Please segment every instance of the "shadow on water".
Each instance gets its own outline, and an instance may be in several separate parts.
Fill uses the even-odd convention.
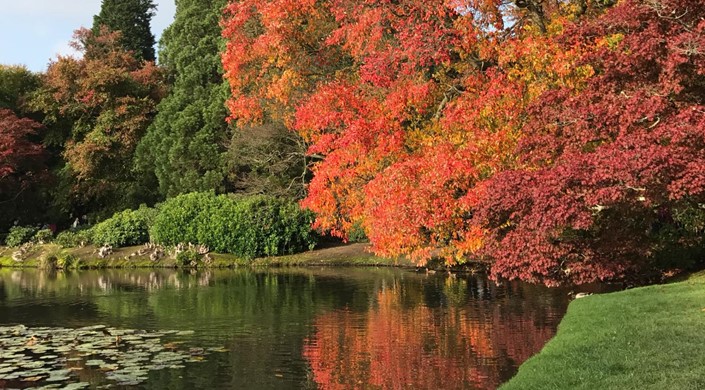
[[[407,270],[366,268],[308,268],[302,269],[176,271],[172,270],[120,270],[65,272],[0,269],[0,325],[23,324],[29,326],[78,327],[102,324],[114,327],[151,330],[170,329],[196,331],[188,343],[202,347],[226,347],[227,351],[209,355],[204,362],[187,364],[182,368],[151,372],[145,388],[156,389],[229,388],[414,388],[465,388],[492,389],[511,377],[522,362],[535,353],[553,336],[568,304],[567,291],[511,282],[497,285],[480,276],[426,275]]]

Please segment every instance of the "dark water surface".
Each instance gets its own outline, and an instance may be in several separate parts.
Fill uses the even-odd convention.
[[[208,354],[204,362],[186,363],[185,367],[150,372],[148,381],[138,387],[152,389],[287,389],[310,388],[333,389],[493,389],[513,375],[521,363],[539,350],[552,337],[568,303],[566,290],[551,289],[520,283],[508,283],[498,286],[480,276],[428,275],[407,270],[363,268],[236,270],[185,272],[170,270],[119,270],[60,272],[0,269],[0,326],[21,324],[31,327],[62,327],[75,328],[96,325],[153,331],[166,329],[195,331],[186,342],[186,346],[210,348],[225,347],[227,351]]]

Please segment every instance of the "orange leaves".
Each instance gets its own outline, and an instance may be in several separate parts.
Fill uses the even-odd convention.
[[[640,265],[632,259],[645,259],[663,249],[651,233],[665,226],[685,230],[672,210],[704,203],[703,199],[701,109],[703,96],[703,4],[696,0],[660,0],[659,9],[639,1],[624,0],[613,6],[579,1],[532,1],[532,7],[520,8],[501,0],[401,0],[397,1],[353,0],[245,0],[232,2],[225,22],[228,51],[223,58],[234,95],[229,104],[235,120],[281,121],[299,133],[310,145],[314,176],[303,204],[318,213],[316,227],[344,238],[354,226],[363,226],[377,252],[388,256],[409,255],[421,261],[437,255],[453,262],[479,255],[494,262],[494,274],[555,284],[566,280],[585,281],[623,276]],[[634,231],[616,229],[623,219],[632,221]]]
[[[455,150],[453,146],[447,144],[425,149],[424,154],[410,157],[387,168],[366,186],[365,226],[375,251],[391,257],[407,254],[420,261],[425,261],[437,250],[441,250],[459,238],[459,233],[472,227],[468,226],[467,214],[472,210],[464,208],[460,199],[466,197],[476,179],[477,172],[466,156],[467,151]],[[453,259],[452,251],[447,253],[449,259]]]
[[[89,29],[76,30],[74,45],[82,51],[83,58],[60,57],[49,65],[43,85],[34,99],[34,106],[45,114],[49,121],[65,124],[66,129],[62,129],[64,146],[63,155],[75,180],[74,189],[81,197],[106,196],[120,183],[129,182],[132,169],[132,159],[137,143],[144,133],[156,110],[155,105],[164,93],[161,70],[152,63],[139,61],[119,43],[120,33],[103,30],[100,36],[96,36]]]
[[[265,119],[284,122],[292,120],[292,109],[310,88],[310,78],[325,77],[328,71],[334,69],[339,58],[335,53],[323,50],[322,43],[332,28],[332,17],[313,0],[279,0],[257,1],[232,1],[226,8],[223,35],[228,41],[223,57],[224,68],[234,96],[228,103],[232,119],[244,124],[261,122]]]
[[[472,220],[478,198],[484,190],[483,182],[498,173],[521,166],[515,153],[531,106],[545,92],[564,87],[579,88],[594,74],[592,68],[581,63],[584,47],[557,40],[578,10],[553,1],[545,2],[545,12],[553,18],[540,27],[533,27],[522,11],[499,0],[363,1],[244,0],[231,2],[224,22],[228,48],[222,59],[234,94],[229,104],[234,121],[280,121],[298,132],[310,145],[314,175],[303,204],[317,213],[317,228],[345,238],[352,227],[363,225],[377,253],[393,256],[410,255],[422,261],[432,256],[444,256],[449,262],[462,261],[482,248],[486,240],[486,231]]]

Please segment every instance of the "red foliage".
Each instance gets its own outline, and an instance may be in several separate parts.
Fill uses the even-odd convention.
[[[156,105],[163,94],[162,71],[151,62],[144,62],[136,59],[131,52],[125,50],[120,43],[120,33],[104,31],[96,36],[91,30],[80,29],[75,32],[73,46],[83,54],[82,58],[59,56],[49,67],[43,79],[43,86],[34,99],[34,106],[47,116],[45,122],[63,127],[64,156],[73,177],[73,194],[85,200],[97,200],[101,203],[108,203],[104,198],[120,191],[126,192],[125,188],[117,189],[132,182],[132,160],[135,149],[156,111]]]
[[[434,308],[413,301],[399,285],[380,290],[374,300],[374,307],[367,313],[357,313],[346,310],[334,311],[318,316],[315,321],[315,333],[305,342],[303,354],[310,364],[315,382],[323,389],[370,388],[399,389],[403,388],[424,389],[443,389],[460,388],[495,389],[511,375],[512,368],[519,365],[542,348],[555,333],[555,324],[559,318],[551,309],[533,307],[529,297],[520,305],[508,305],[506,294],[500,297],[487,285],[473,286],[493,296],[491,300],[473,299],[463,305]],[[448,290],[466,288],[465,281],[445,283]]]
[[[6,201],[14,197],[30,184],[40,177],[45,169],[43,161],[44,155],[44,150],[41,144],[33,139],[41,125],[33,120],[25,118],[19,118],[9,109],[0,109],[0,190],[1,196],[0,201]]]
[[[524,168],[498,174],[487,181],[485,196],[477,206],[475,218],[491,232],[483,254],[494,260],[493,275],[554,284],[568,281],[580,283],[648,275],[650,271],[669,266],[687,266],[687,250],[702,248],[701,232],[705,219],[700,205],[705,203],[705,52],[705,4],[699,1],[663,1],[644,3],[633,0],[622,2],[598,19],[573,28],[561,38],[566,45],[580,44],[594,46],[582,59],[599,72],[581,89],[565,88],[544,94],[528,112],[529,117],[519,151]],[[665,263],[668,255],[683,256],[676,264]]]
[[[345,238],[355,226],[363,226],[377,252],[388,256],[411,255],[421,262],[438,255],[453,263],[471,258],[492,262],[494,276],[554,283],[616,279],[666,266],[664,253],[702,247],[698,234],[705,229],[703,159],[703,92],[705,88],[703,3],[697,0],[624,0],[613,6],[581,1],[528,1],[533,5],[523,10],[499,0],[372,1],[246,0],[230,2],[224,22],[228,48],[223,60],[234,95],[229,104],[233,119],[245,122],[279,120],[298,132],[310,145],[314,173],[304,205],[317,212],[317,228]]]

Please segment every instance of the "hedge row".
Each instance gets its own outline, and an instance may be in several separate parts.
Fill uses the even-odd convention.
[[[161,204],[150,230],[150,236],[154,242],[169,245],[185,242],[202,244],[217,252],[230,253],[245,257],[271,256],[295,253],[314,248],[316,241],[316,236],[311,227],[313,215],[310,211],[302,210],[296,203],[267,196],[236,197],[206,193],[191,193],[172,198]]]
[[[202,244],[216,252],[233,254],[249,258],[297,253],[315,247],[317,236],[311,228],[314,216],[311,212],[300,208],[296,203],[268,196],[232,196],[209,193],[190,193],[171,198],[153,209],[145,207],[135,210],[125,210],[87,230],[73,230],[60,233],[53,241],[64,247],[72,247],[90,243],[97,245],[109,244],[116,247],[138,245],[151,241],[166,245],[182,243]],[[10,246],[17,246],[35,239],[36,229],[18,227],[11,230],[5,243]]]

